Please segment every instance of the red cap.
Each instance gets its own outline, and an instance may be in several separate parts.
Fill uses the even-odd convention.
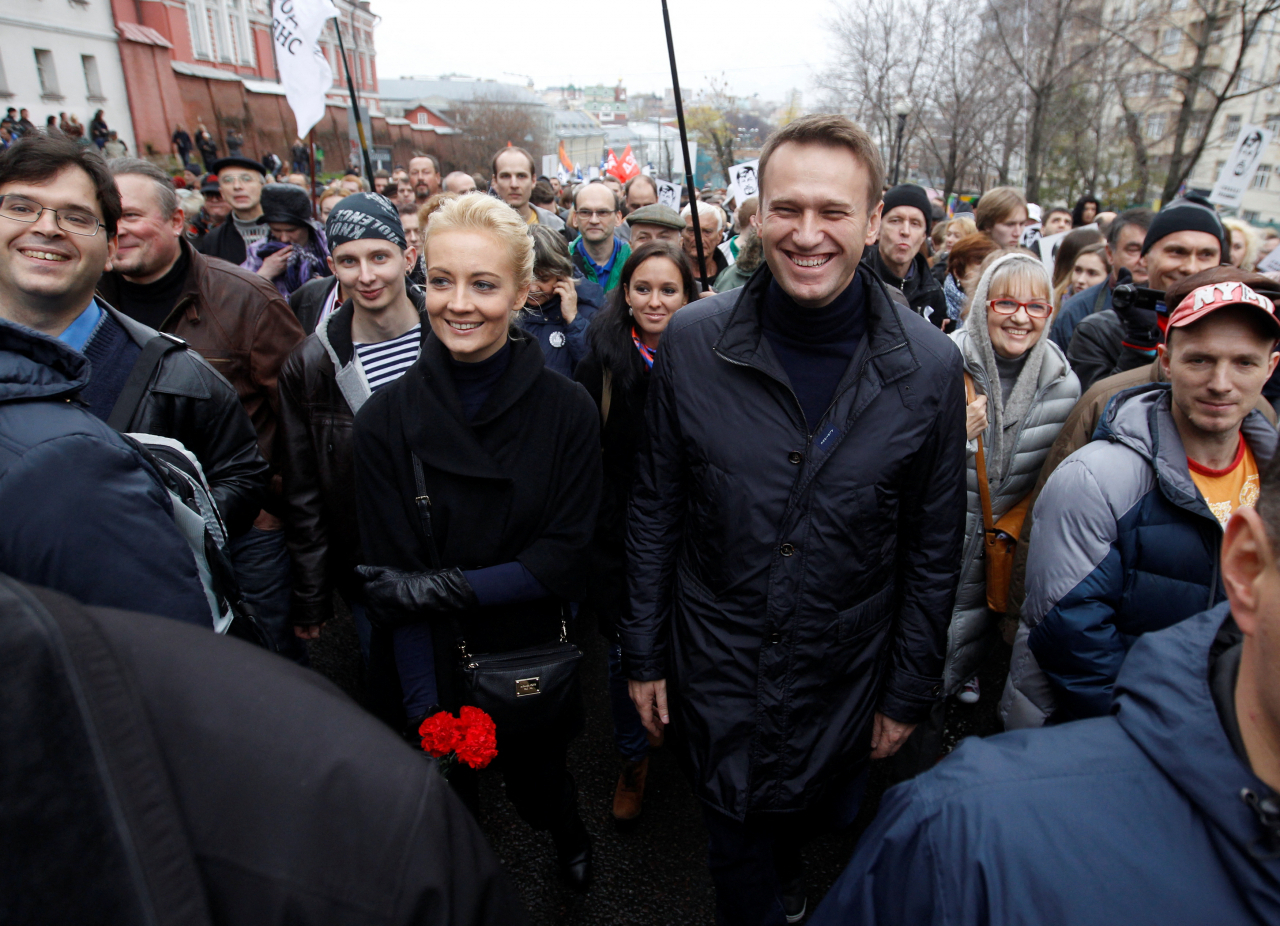
[[[1218,309],[1239,305],[1256,309],[1265,314],[1277,338],[1280,338],[1280,320],[1276,318],[1275,305],[1270,299],[1259,294],[1243,282],[1220,282],[1202,286],[1190,292],[1169,315],[1168,328],[1182,327],[1196,322]]]

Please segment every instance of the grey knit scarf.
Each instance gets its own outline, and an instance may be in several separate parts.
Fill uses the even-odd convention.
[[[1030,349],[1007,402],[1002,402],[998,370],[987,324],[988,294],[992,280],[999,269],[1015,262],[1023,262],[1037,269],[1044,276],[1046,291],[1051,291],[1049,275],[1040,260],[1028,254],[1012,253],[998,258],[984,272],[976,288],[969,320],[964,329],[968,334],[968,348],[972,356],[985,372],[989,391],[987,407],[988,427],[983,436],[988,477],[993,488],[999,485],[1007,470],[1012,454],[1017,427],[1030,409],[1037,390],[1046,346],[1047,322],[1035,344]]]

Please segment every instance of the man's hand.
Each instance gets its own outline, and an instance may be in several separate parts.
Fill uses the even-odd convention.
[[[572,324],[578,315],[577,298],[577,292],[573,281],[562,277],[557,280],[553,292],[560,297],[560,309],[563,320],[567,324]]]
[[[296,637],[303,640],[314,640],[319,638],[324,623],[319,624],[305,625],[294,625],[293,630]]]
[[[890,757],[898,751],[915,728],[917,724],[903,724],[877,712],[874,716],[871,759],[882,759]],[[632,681],[632,685],[638,684]]]
[[[262,266],[258,269],[257,274],[273,281],[286,270],[289,258],[292,252],[292,245],[287,245],[264,258]]]
[[[663,727],[669,723],[669,718],[665,680],[649,681],[628,680],[628,685],[630,697],[635,705],[643,725],[647,731],[657,738],[663,736]]]

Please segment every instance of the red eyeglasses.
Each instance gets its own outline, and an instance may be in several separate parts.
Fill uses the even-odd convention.
[[[1036,318],[1048,318],[1054,311],[1052,304],[1038,300],[1024,303],[1009,299],[989,300],[989,307],[998,314],[1012,316],[1020,309],[1024,309],[1029,317]]]

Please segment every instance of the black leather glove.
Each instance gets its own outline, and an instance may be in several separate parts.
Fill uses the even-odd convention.
[[[1152,351],[1162,340],[1155,310],[1142,308],[1134,304],[1122,305],[1113,302],[1113,307],[1123,326],[1123,340],[1125,345],[1139,350]],[[1120,273],[1120,282],[1130,282],[1132,279],[1127,270]]]
[[[403,572],[380,566],[357,566],[356,570],[364,581],[364,591],[370,605],[382,609],[392,609],[405,612],[453,611],[477,607],[479,603],[474,591],[460,569],[456,567],[416,572]]]

